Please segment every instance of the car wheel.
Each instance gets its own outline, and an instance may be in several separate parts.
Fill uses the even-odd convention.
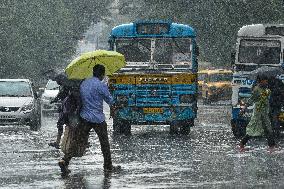
[[[36,131],[40,130],[41,126],[41,115],[37,115],[35,119],[31,121],[30,126],[30,130],[35,131]]]

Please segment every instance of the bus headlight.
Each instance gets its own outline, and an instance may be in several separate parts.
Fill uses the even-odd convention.
[[[187,94],[185,95],[180,95],[180,103],[193,103],[195,100],[195,96],[191,94]]]

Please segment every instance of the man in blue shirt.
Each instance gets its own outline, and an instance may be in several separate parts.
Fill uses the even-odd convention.
[[[81,109],[80,111],[81,123],[79,126],[85,136],[88,136],[91,129],[94,129],[98,136],[100,143],[104,159],[104,171],[115,171],[120,169],[120,166],[113,166],[112,163],[111,156],[110,147],[107,130],[107,124],[105,120],[105,116],[103,112],[103,100],[110,106],[112,106],[114,102],[106,84],[102,82],[105,76],[105,67],[102,65],[95,65],[93,68],[93,77],[85,80],[81,83],[80,87]],[[63,174],[67,174],[71,171],[68,170],[68,165],[72,157],[65,156],[59,163],[59,165]]]

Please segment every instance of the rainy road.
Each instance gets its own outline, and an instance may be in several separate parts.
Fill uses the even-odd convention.
[[[230,115],[230,107],[223,105],[213,105],[207,106],[199,105],[199,118],[189,136],[169,136],[169,126],[144,127],[134,126],[132,130],[132,136],[124,136],[114,137],[109,126],[109,130],[111,147],[114,164],[122,165],[122,171],[105,176],[102,169],[103,161],[97,136],[92,132],[90,140],[91,146],[84,157],[72,159],[70,167],[72,172],[69,178],[62,179],[57,163],[62,153],[46,145],[56,136],[56,117],[50,116],[43,118],[43,125],[40,132],[32,132],[25,128],[0,127],[0,184],[1,188],[256,188],[284,188],[283,178],[284,172],[284,149],[271,154],[267,152],[265,139],[252,140],[249,144],[251,150],[244,153],[239,153],[236,147],[238,140],[232,136],[229,125]],[[280,139],[279,145],[284,146],[284,139]],[[112,121],[108,120],[110,126]]]

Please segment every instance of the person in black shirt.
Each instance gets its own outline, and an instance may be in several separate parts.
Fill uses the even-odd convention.
[[[63,85],[63,80],[66,79],[64,75],[60,74],[53,79],[56,81],[59,86],[59,92],[57,95],[50,103],[61,102],[61,105],[58,110],[59,114],[59,117],[57,123],[57,127],[58,131],[56,141],[54,142],[49,143],[49,146],[53,146],[57,149],[61,148],[59,146],[62,134],[63,134],[63,127],[66,122],[68,118],[66,116],[63,111],[63,100],[68,96],[69,92],[69,87]]]
[[[274,133],[276,137],[278,137],[280,133],[280,126],[278,118],[281,111],[281,109],[284,105],[284,84],[281,80],[274,77],[270,77],[272,78],[269,78],[268,86],[271,91],[270,100],[269,99],[270,107],[270,117],[273,130],[274,128]]]

